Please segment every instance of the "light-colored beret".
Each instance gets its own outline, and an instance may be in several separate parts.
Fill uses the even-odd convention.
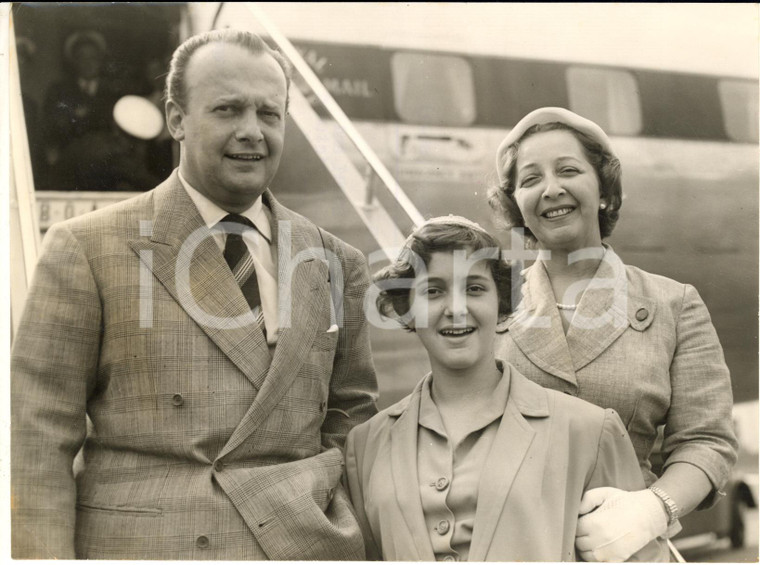
[[[504,184],[506,180],[504,168],[504,157],[509,147],[521,138],[529,128],[536,125],[557,122],[567,125],[585,134],[597,142],[607,151],[614,156],[609,139],[605,132],[594,122],[564,108],[558,107],[544,107],[531,112],[521,119],[507,135],[498,147],[496,158],[496,168],[500,184]]]

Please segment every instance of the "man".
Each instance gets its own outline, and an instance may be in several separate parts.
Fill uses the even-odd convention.
[[[363,559],[363,541],[340,481],[346,432],[375,413],[376,386],[362,304],[369,277],[362,254],[278,203],[267,189],[282,155],[289,75],[283,58],[250,33],[225,30],[192,37],[175,51],[167,81],[167,125],[181,145],[180,168],[152,192],[50,228],[12,352],[12,557],[131,559]],[[72,461],[82,446],[83,466],[74,477]]]

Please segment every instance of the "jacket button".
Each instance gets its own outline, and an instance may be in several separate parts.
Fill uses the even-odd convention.
[[[178,407],[183,405],[184,401],[183,395],[179,394],[174,394],[172,398],[172,401],[173,405]]]
[[[207,537],[205,536],[199,536],[196,540],[196,546],[201,549],[204,549],[209,547],[209,541]]]
[[[457,560],[455,556],[451,555],[447,555],[443,557],[441,561],[446,562],[456,562]]]
[[[637,321],[642,322],[647,318],[649,314],[647,309],[645,308],[642,308],[638,309],[635,316],[637,320]]]
[[[220,460],[218,460],[214,462],[213,467],[215,471],[220,472],[224,469],[224,463]]]
[[[436,525],[436,530],[439,535],[444,535],[449,532],[450,525],[448,521],[446,520],[442,520]]]
[[[449,481],[446,477],[441,477],[436,481],[435,486],[436,490],[441,491],[445,490],[448,486],[449,485]]]

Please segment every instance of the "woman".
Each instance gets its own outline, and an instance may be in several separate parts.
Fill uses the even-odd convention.
[[[542,254],[526,272],[521,306],[509,322],[496,351],[534,382],[615,410],[627,426],[648,490],[626,493],[605,489],[586,493],[581,510],[585,513],[600,507],[579,520],[577,547],[585,560],[621,560],[655,536],[680,530],[677,518],[697,507],[709,507],[719,498],[736,458],[736,442],[731,421],[732,395],[728,370],[706,307],[694,288],[626,265],[603,240],[612,233],[622,204],[620,164],[604,131],[596,124],[563,108],[543,108],[526,115],[505,138],[497,152],[498,187],[490,192],[490,201],[512,227],[521,228]],[[663,474],[658,478],[652,471],[649,458],[663,424]],[[641,536],[620,536],[633,527]],[[648,504],[652,499],[662,502],[659,506]]]
[[[497,322],[510,313],[511,270],[502,260],[498,242],[478,225],[454,216],[429,220],[410,236],[397,260],[374,277],[378,287],[384,289],[376,301],[380,311],[416,333],[427,351],[432,370],[416,387],[411,395],[351,431],[347,440],[346,479],[370,559],[444,561],[560,561],[577,559],[574,544],[581,497],[586,489],[609,485],[626,490],[640,490],[644,485],[633,450],[618,415],[575,398],[539,387],[493,356]],[[662,545],[655,541],[635,556],[649,562],[662,556]]]

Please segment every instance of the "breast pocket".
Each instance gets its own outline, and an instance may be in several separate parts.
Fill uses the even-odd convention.
[[[305,361],[305,365],[304,370],[312,376],[318,376],[323,380],[329,381],[339,342],[340,332],[340,328],[331,319],[327,306],[323,306],[322,316],[318,327]],[[329,295],[325,295],[324,300],[328,302],[330,301]]]

